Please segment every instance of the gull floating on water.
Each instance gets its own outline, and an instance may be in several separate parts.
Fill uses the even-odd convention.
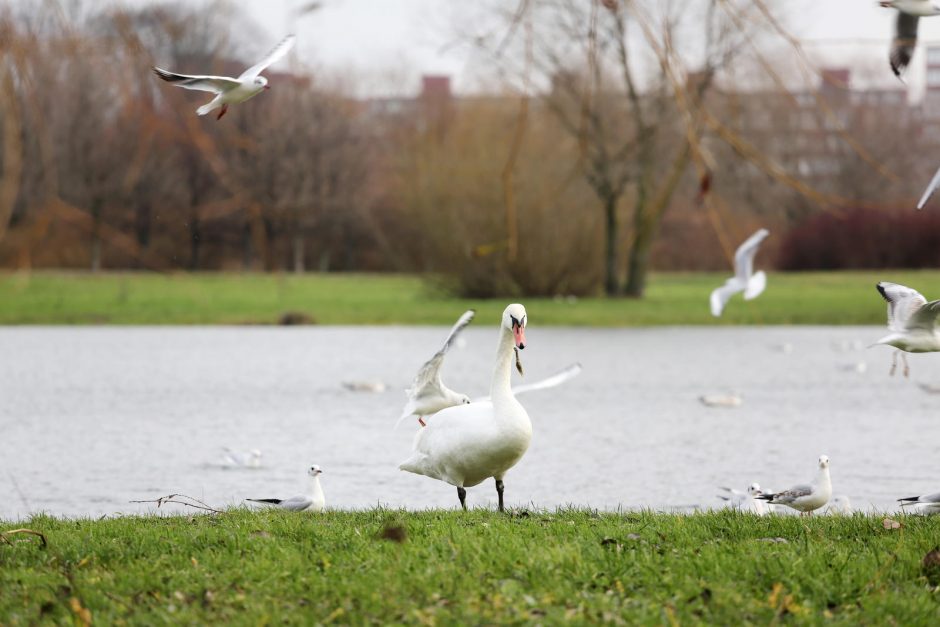
[[[379,393],[384,392],[387,388],[386,384],[381,381],[345,381],[340,384],[347,390],[355,392],[360,392]]]
[[[759,484],[755,482],[749,485],[747,489],[743,491],[732,488],[722,487],[720,489],[725,491],[728,495],[719,495],[719,498],[727,502],[731,508],[741,511],[754,513],[761,516],[766,515],[768,505],[763,501],[757,499],[758,496],[762,494]]]
[[[935,0],[881,0],[880,5],[886,8],[893,8],[898,11],[895,24],[895,33],[889,56],[889,62],[893,73],[899,78],[910,62],[915,50],[919,18],[932,16],[940,14],[940,4]]]
[[[710,299],[711,312],[713,316],[719,317],[728,301],[734,294],[743,291],[745,300],[752,300],[761,294],[766,286],[766,275],[763,271],[753,272],[753,262],[762,241],[769,235],[769,231],[765,229],[760,229],[739,246],[734,255],[735,276],[727,280],[723,286],[715,289],[711,294]]]
[[[216,119],[220,119],[227,112],[229,104],[235,104],[243,102],[270,88],[267,78],[259,75],[266,69],[285,55],[294,44],[295,39],[294,35],[289,35],[276,46],[258,63],[249,68],[236,78],[206,75],[188,75],[175,73],[156,67],[151,68],[158,77],[185,89],[210,92],[216,94],[213,100],[197,109],[197,115],[205,115],[217,108],[221,109]]]
[[[325,497],[319,481],[319,475],[323,473],[318,465],[312,465],[306,473],[310,477],[307,491],[303,494],[286,499],[267,498],[263,499],[246,499],[246,500],[265,504],[289,511],[304,512],[321,512],[325,506]]]
[[[911,506],[914,512],[927,515],[932,514],[940,514],[940,492],[931,494],[898,499],[902,507],[906,507]]]
[[[526,309],[520,304],[511,304],[503,312],[490,391],[491,400],[453,406],[440,411],[426,427],[418,430],[414,441],[412,455],[399,465],[399,469],[443,481],[456,487],[461,505],[466,510],[466,488],[477,485],[492,476],[495,480],[499,511],[504,511],[504,476],[524,455],[531,441],[532,424],[526,411],[513,395],[510,382],[513,365],[521,371],[518,353],[525,348]]]
[[[451,329],[442,346],[419,370],[411,386],[406,392],[408,399],[395,426],[397,428],[407,416],[416,415],[420,424],[425,426],[424,417],[438,412],[446,408],[462,404],[469,404],[472,400],[466,395],[460,394],[448,388],[443,384],[440,373],[444,358],[460,333],[475,317],[475,310],[467,310],[458,320]]]
[[[889,345],[898,349],[894,354],[890,374],[894,375],[897,365],[897,357],[899,353],[904,363],[904,377],[909,376],[909,367],[904,352],[919,353],[940,351],[940,335],[935,326],[936,319],[940,311],[940,299],[928,302],[925,297],[915,290],[898,284],[887,282],[881,282],[876,285],[879,292],[888,304],[887,310],[889,334],[877,341],[874,345]]]
[[[829,459],[825,454],[818,458],[818,468],[817,475],[811,483],[798,485],[778,493],[769,493],[760,495],[756,498],[768,501],[772,504],[779,505],[784,505],[801,512],[801,515],[811,512],[827,504],[831,496],[832,490],[829,469]]]
[[[700,402],[706,406],[711,407],[738,407],[742,405],[743,401],[742,397],[739,395],[731,393],[732,394],[718,394],[704,395],[699,397]]]
[[[223,467],[259,468],[261,465],[262,452],[257,449],[252,449],[248,451],[237,451],[227,447],[223,447],[224,452],[222,460]]]

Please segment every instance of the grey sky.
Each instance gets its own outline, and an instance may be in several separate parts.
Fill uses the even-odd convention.
[[[422,73],[441,73],[453,76],[458,89],[473,90],[476,56],[464,46],[455,45],[457,30],[479,24],[474,20],[476,0],[321,0],[322,8],[299,19],[293,18],[295,8],[308,4],[311,0],[231,0],[249,14],[271,41],[259,47],[275,42],[288,30],[298,34],[298,53],[309,65],[341,75],[354,76],[360,84],[358,90],[372,93],[411,92],[417,88]],[[896,11],[882,8],[873,0],[765,0],[771,5],[783,8],[790,31],[805,42],[806,51],[818,65],[847,65],[852,67],[855,83],[897,87],[898,82],[888,70],[887,55]],[[907,81],[917,91],[923,82],[925,53],[922,46],[917,50]],[[920,40],[940,43],[940,17],[921,19]],[[503,0],[508,7],[514,7],[517,0]],[[146,4],[151,0],[131,0],[135,5]]]

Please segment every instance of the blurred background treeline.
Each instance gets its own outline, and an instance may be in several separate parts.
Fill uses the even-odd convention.
[[[765,3],[722,0],[670,3],[609,0],[533,0],[492,4],[493,36],[467,38],[492,70],[492,80],[473,93],[455,93],[447,76],[418,76],[404,94],[364,98],[351,82],[314,69],[296,52],[267,71],[272,90],[234,108],[220,122],[193,112],[210,94],[181,90],[154,79],[151,64],[182,72],[237,75],[254,60],[250,53],[278,40],[252,29],[235,5],[158,4],[121,9],[78,1],[0,4],[0,268],[22,270],[56,268],[91,270],[322,272],[343,271],[425,273],[465,296],[577,294],[643,295],[649,271],[727,269],[734,246],[759,226],[772,230],[760,260],[765,266],[791,270],[940,266],[940,219],[935,212],[914,213],[913,204],[938,164],[929,155],[940,155],[939,73],[929,74],[925,98],[911,103],[903,83],[873,88],[846,69],[811,66],[781,21]],[[940,48],[930,48],[914,60],[940,65]]]

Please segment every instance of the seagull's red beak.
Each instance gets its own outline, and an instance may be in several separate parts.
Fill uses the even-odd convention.
[[[513,331],[515,342],[516,347],[519,349],[525,349],[525,342],[524,327],[523,327],[517,323],[513,322]]]
[[[265,90],[269,90],[270,88],[270,86],[268,85],[266,85],[262,88]]]

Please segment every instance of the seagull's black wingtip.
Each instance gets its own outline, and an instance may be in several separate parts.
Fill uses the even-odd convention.
[[[876,283],[876,288],[886,302],[891,302],[891,300],[887,294],[883,282]]]

